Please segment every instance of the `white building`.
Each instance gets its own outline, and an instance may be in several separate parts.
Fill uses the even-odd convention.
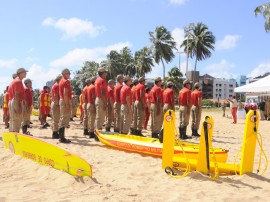
[[[234,89],[236,86],[236,80],[234,79],[225,79],[217,78],[213,80],[213,99],[227,99],[231,97],[234,93]]]

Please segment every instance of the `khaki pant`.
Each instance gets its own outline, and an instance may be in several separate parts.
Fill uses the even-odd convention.
[[[191,128],[195,130],[198,130],[199,128],[201,117],[201,108],[197,106],[192,106],[191,110],[192,116],[192,123]]]
[[[113,108],[110,103],[107,103],[106,116],[106,122],[105,126],[106,128],[110,128],[113,121],[114,116],[113,115]]]
[[[121,104],[116,102],[114,104],[114,129],[118,130],[120,129],[121,117]]]
[[[70,110],[72,109],[66,110],[66,106],[64,100],[62,99],[60,99],[60,115],[59,128],[65,127],[65,129],[68,125],[70,120]],[[69,102],[71,107],[71,100]]]
[[[172,106],[168,104],[164,104],[163,109],[163,117],[164,115],[167,111],[168,110],[173,110]]]
[[[182,127],[188,126],[189,122],[190,112],[190,107],[186,106],[180,106],[180,111],[179,109],[180,117],[179,115],[180,119],[180,123],[179,126]]]
[[[96,112],[96,119],[95,121],[96,127],[98,130],[102,130],[102,127],[104,123],[106,112],[107,111],[103,109],[103,100],[100,98],[96,98],[95,102]]]
[[[94,132],[95,126],[96,112],[95,105],[91,103],[89,103],[87,104],[88,120],[88,131],[90,132]]]
[[[71,114],[70,118],[73,118],[75,115],[76,117],[77,107],[78,106],[72,106],[71,110]]]
[[[55,133],[56,132],[59,130],[60,112],[60,106],[55,104],[53,101],[51,104],[51,108],[52,124],[52,129]]]
[[[88,116],[87,107],[87,103],[83,103],[82,108],[83,106],[84,111],[82,112],[84,112],[83,121],[83,128],[86,129],[88,128],[87,124],[88,126]]]
[[[22,112],[22,125],[28,125],[30,124],[31,110],[31,106],[26,107],[28,106],[23,105]]]
[[[131,105],[132,113],[131,118],[132,116],[131,121],[131,128],[134,129],[135,129],[135,125],[136,125],[138,124],[134,122],[137,122],[137,119],[134,119],[134,115],[135,107],[134,109],[135,104],[133,102]]]
[[[161,129],[162,123],[162,117],[163,119],[162,115],[162,113],[163,115],[162,110],[160,106],[160,111],[158,115],[157,112],[157,105],[155,103],[151,103],[150,109],[151,117],[151,125],[152,133],[159,133]]]
[[[121,133],[127,134],[129,131],[130,125],[131,123],[131,119],[132,115],[128,105],[126,104],[121,104],[121,120],[120,129]]]
[[[9,101],[9,106],[10,118],[10,122],[9,131],[11,132],[15,132],[19,133],[21,127],[22,119],[22,113],[23,112],[19,113],[15,110],[15,103],[14,99],[13,99]]]
[[[142,130],[143,126],[144,119],[144,115],[145,109],[143,107],[142,103],[140,101],[136,100],[134,104],[133,121],[134,125],[132,126],[136,131],[136,129],[140,131]]]

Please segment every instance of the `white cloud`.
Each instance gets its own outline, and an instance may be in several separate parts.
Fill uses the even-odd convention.
[[[256,77],[264,74],[268,72],[270,72],[270,62],[264,62],[266,63],[262,63],[260,64],[250,72],[247,76],[248,77]]]
[[[190,0],[170,0],[168,1],[172,4],[183,5]]]
[[[75,37],[82,34],[85,34],[91,37],[95,37],[106,30],[104,26],[95,26],[91,21],[87,20],[82,20],[78,18],[72,18],[68,19],[64,18],[59,18],[61,19],[56,20],[50,17],[47,17],[42,23],[42,25],[47,26],[51,26],[64,32],[64,38],[70,38]]]
[[[11,83],[12,79],[11,75],[9,76],[0,76],[0,94],[2,94],[6,88],[6,86],[7,86]]]
[[[216,44],[216,50],[220,50],[229,49],[233,48],[237,46],[237,42],[241,39],[242,36],[238,35],[226,35],[223,40],[218,40]]]
[[[3,60],[0,59],[0,68],[13,68],[17,66],[17,62],[18,60],[17,59]]]
[[[132,47],[131,43],[127,42],[124,42],[116,44],[105,47],[99,47],[91,49],[85,48],[80,49],[78,48],[68,52],[68,53],[61,57],[51,62],[50,65],[52,67],[67,67],[80,66],[86,61],[93,61],[100,62],[105,59],[106,59],[106,54],[107,54],[112,50],[120,51],[122,49],[127,46],[128,47]]]
[[[172,36],[177,45],[176,46],[178,50],[178,51],[183,52],[184,48],[181,48],[180,50],[180,46],[184,40],[184,34],[185,36],[184,31],[184,30],[179,28],[175,28],[172,32]]]

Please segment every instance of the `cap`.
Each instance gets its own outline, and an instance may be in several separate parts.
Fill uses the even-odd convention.
[[[161,86],[164,86],[165,84],[165,82],[163,80],[161,83]]]
[[[108,81],[108,84],[113,83],[115,83],[115,81],[111,79]]]
[[[26,83],[31,82],[33,81],[28,78],[24,80],[24,84],[28,84]]]
[[[85,81],[86,85],[87,84],[91,83],[91,79],[87,78]]]
[[[62,76],[60,75],[55,78],[55,82],[61,80],[62,78]]]
[[[155,82],[162,81],[161,77],[157,77],[153,80],[157,81]]]
[[[134,79],[132,83],[134,84],[138,83],[138,79]]]
[[[124,81],[127,81],[132,79],[128,76],[126,76],[125,78],[124,76]]]
[[[17,75],[24,72],[29,72],[23,68],[18,68],[16,72],[17,74]]]
[[[116,80],[117,78],[117,82],[118,81],[124,78],[123,75],[119,74],[121,75],[117,75]]]
[[[103,73],[103,72],[107,72],[107,71],[104,67],[100,67],[98,70],[98,72]]]
[[[17,76],[17,74],[15,72],[13,75],[12,73],[12,77],[14,80]]]
[[[200,83],[198,82],[197,81],[194,85],[195,89],[197,87],[200,87]]]
[[[61,73],[63,74],[61,75],[67,74],[65,73],[70,73],[70,70],[66,68],[64,69],[63,69]]]
[[[186,79],[185,81],[184,79],[183,85],[187,84],[191,84],[192,82],[190,80]]]
[[[172,81],[168,81],[167,84],[167,86],[174,86],[174,83]]]
[[[95,82],[96,78],[95,76],[94,76],[90,78],[90,80],[92,83]]]
[[[143,77],[141,77],[137,80],[140,82],[145,81],[145,78]]]

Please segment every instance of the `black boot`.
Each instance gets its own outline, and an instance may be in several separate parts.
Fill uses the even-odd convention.
[[[59,135],[57,131],[53,131],[52,138],[53,139],[59,139]]]
[[[89,138],[95,138],[95,133],[93,132],[89,132]]]
[[[89,135],[89,133],[87,129],[84,129],[84,135]]]
[[[99,142],[99,139],[95,133],[93,132],[94,133],[94,137],[95,141]]]
[[[63,127],[59,129],[59,142],[64,143],[70,143],[71,141],[70,140],[65,138],[65,128]]]
[[[192,137],[186,135],[187,126],[184,126],[183,129],[183,134],[182,139],[191,139]]]
[[[143,135],[141,130],[137,130],[137,136],[146,137]]]
[[[135,133],[133,128],[130,128],[130,134],[133,135],[135,134],[133,133]]]
[[[192,129],[192,136],[196,137],[200,137],[200,136],[197,131],[196,129]]]
[[[28,130],[27,132],[28,125],[24,125],[23,124],[22,129],[23,134],[27,135],[32,136]]]
[[[110,127],[106,127],[106,132],[110,132]]]
[[[179,138],[182,139],[183,139],[183,128],[181,127],[179,127]]]
[[[119,133],[119,129],[114,129],[114,132]]]
[[[159,138],[158,133],[152,133],[152,138]]]

